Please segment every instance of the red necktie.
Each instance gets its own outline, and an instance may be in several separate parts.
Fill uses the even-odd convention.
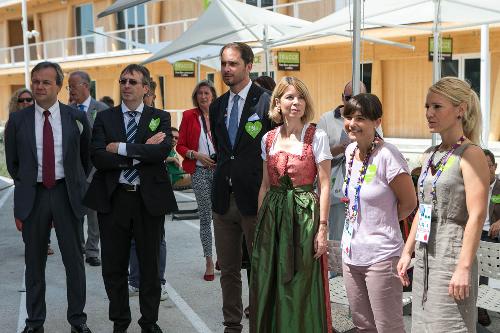
[[[53,133],[51,125],[49,121],[50,112],[46,110],[43,113],[44,117],[45,117],[43,129],[43,149],[42,172],[42,182],[45,187],[51,189],[55,184],[55,165],[54,146],[54,142]]]

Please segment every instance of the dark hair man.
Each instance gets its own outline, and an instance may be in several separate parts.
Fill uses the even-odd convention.
[[[139,320],[142,333],[151,333],[162,332],[157,323],[161,289],[159,278],[159,252],[160,236],[166,213],[178,210],[164,162],[171,148],[170,114],[143,104],[143,97],[149,91],[150,75],[148,69],[143,66],[133,64],[128,66],[121,72],[119,80],[122,103],[118,106],[98,113],[94,123],[91,146],[91,159],[97,170],[84,200],[87,206],[97,211],[101,236],[102,262],[102,272],[109,303],[109,319],[114,322],[114,332],[126,332],[131,320],[128,293],[128,268],[131,242],[132,236],[135,240],[139,264],[141,270],[139,303],[142,316]]]
[[[242,328],[241,321],[243,312],[241,295],[242,291],[241,275],[240,271],[242,258],[242,239],[244,234],[247,243],[247,247],[250,253],[256,222],[258,193],[262,178],[261,140],[263,135],[272,128],[268,115],[270,96],[268,91],[252,83],[249,76],[253,63],[253,52],[247,44],[235,42],[225,45],[220,52],[221,68],[224,83],[229,87],[228,91],[210,104],[210,120],[215,148],[217,152],[217,162],[213,184],[212,203],[214,214],[214,229],[216,250],[221,271],[221,283],[223,298],[223,309],[225,332],[241,332]]]
[[[73,108],[58,101],[57,96],[61,89],[64,76],[60,66],[50,62],[40,62],[31,71],[31,87],[35,101],[34,105],[17,112],[11,113],[5,135],[5,149],[8,172],[15,181],[14,208],[15,218],[21,221],[23,240],[25,245],[26,285],[26,300],[27,320],[23,333],[43,333],[46,316],[45,301],[45,265],[47,257],[47,238],[53,222],[66,271],[68,303],[67,317],[70,324],[72,333],[91,333],[86,324],[87,318],[84,310],[86,299],[86,284],[81,237],[83,233],[82,220],[86,210],[81,201],[87,187],[86,176],[90,169],[88,153],[89,149],[90,129],[86,115]]]

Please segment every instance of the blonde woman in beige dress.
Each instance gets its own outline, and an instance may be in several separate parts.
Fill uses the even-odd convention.
[[[413,279],[412,332],[422,333],[427,332],[440,333],[476,332],[477,311],[476,306],[478,279],[476,254],[486,214],[489,181],[488,176],[488,165],[482,149],[478,146],[481,120],[478,97],[469,84],[457,78],[445,77],[429,88],[426,101],[426,117],[431,133],[439,133],[443,143],[427,150],[423,157],[422,172],[417,185],[420,213],[416,214],[409,237],[398,265],[398,269],[403,285],[408,285],[409,281],[406,272],[410,262],[412,253],[415,249],[415,262]]]

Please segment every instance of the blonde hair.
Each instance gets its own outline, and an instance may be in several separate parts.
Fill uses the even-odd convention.
[[[21,89],[16,90],[11,97],[9,104],[9,113],[15,112],[20,110],[20,109],[18,105],[18,100],[19,96],[25,93],[28,93],[33,99],[33,95],[32,93],[29,89],[25,88],[21,88]]]
[[[276,107],[276,99],[280,99],[284,94],[286,90],[289,86],[293,86],[303,97],[305,102],[305,109],[304,114],[301,118],[302,123],[307,123],[314,118],[314,112],[312,99],[310,94],[305,84],[299,79],[295,77],[291,77],[285,76],[279,82],[272,93],[270,106],[269,111],[269,118],[274,122],[278,124],[283,123],[283,118],[281,112],[281,110]]]
[[[469,83],[455,77],[444,77],[430,87],[429,91],[440,95],[446,98],[456,107],[463,103],[467,105],[465,112],[461,119],[464,135],[474,143],[479,144],[481,131],[481,121],[480,102],[478,96]]]

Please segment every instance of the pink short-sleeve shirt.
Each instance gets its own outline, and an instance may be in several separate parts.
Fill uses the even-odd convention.
[[[343,253],[343,261],[347,264],[359,266],[368,266],[400,255],[404,244],[399,225],[397,209],[397,199],[389,184],[396,176],[402,173],[410,173],[407,163],[403,156],[394,145],[384,142],[375,149],[370,159],[368,169],[360,191],[360,202],[357,223],[354,224],[354,230],[351,242],[351,252],[350,257]],[[350,181],[348,195],[351,206],[354,200],[355,192],[354,188],[357,184],[362,162],[354,159]],[[346,157],[349,162],[352,151],[356,148],[356,143],[351,143],[346,149]]]

